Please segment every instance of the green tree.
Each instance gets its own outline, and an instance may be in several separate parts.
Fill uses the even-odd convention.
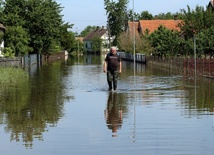
[[[33,48],[28,52],[39,53],[48,53],[53,51],[57,51],[63,48],[68,48],[68,41],[72,39],[70,38],[65,39],[66,35],[68,37],[69,35],[68,29],[74,25],[70,25],[62,21],[62,14],[61,16],[62,7],[53,0],[15,0],[17,1],[11,0],[5,0],[4,7],[2,14],[2,23],[7,27],[19,27],[23,28],[26,32],[28,37],[28,46]],[[11,45],[12,42],[8,43],[4,42],[8,45],[13,46],[12,49],[18,52],[20,51],[13,48],[17,45]],[[15,36],[17,34],[10,34]],[[20,53],[15,53],[18,55]]]
[[[214,54],[214,26],[210,27],[212,28],[207,29],[203,29],[197,36],[196,42],[197,46],[197,54],[200,56],[205,55],[206,58],[206,55],[210,55],[210,59]]]
[[[88,25],[80,34],[81,37],[84,37],[88,35],[91,31],[96,30],[97,27],[95,26],[90,26]]]
[[[23,28],[19,26],[7,26],[6,32],[4,36],[5,42],[5,47],[10,47],[15,54],[15,56],[21,56],[26,54],[33,49],[28,46],[30,37],[28,35],[27,31]]]
[[[72,48],[75,43],[75,37],[73,32],[69,31],[68,30],[67,26],[62,27],[64,26],[62,26],[61,33],[61,38],[60,40],[62,49],[66,50],[70,53]]]
[[[62,20],[62,16],[60,14],[62,10],[62,8],[55,1],[49,0],[31,0],[27,1],[27,6],[26,11],[27,9],[26,22],[27,22],[25,26],[26,26],[31,37],[31,39],[30,46],[33,47],[33,52],[38,53],[42,52],[43,53],[48,53],[51,48],[52,50],[52,43],[57,43],[58,45],[56,46],[60,46],[61,30],[63,24]]]
[[[101,51],[102,43],[102,39],[99,37],[95,36],[94,38],[93,36],[91,43],[92,41],[92,51],[96,52],[100,52]]]
[[[104,0],[105,10],[106,8],[106,13],[108,17],[108,26],[110,30],[110,34],[113,38],[113,35],[115,38],[113,42],[114,45],[117,45],[117,41],[120,34],[125,30],[127,23],[127,8],[128,0],[120,0],[117,2],[112,1],[108,0]]]
[[[135,49],[136,53],[142,53],[148,55],[152,53],[152,48],[150,43],[149,40],[148,40],[146,35],[144,36],[136,35],[135,38]],[[119,49],[125,51],[129,53],[132,53],[134,45],[134,41],[132,36],[128,35],[128,33],[124,32],[119,36],[118,43],[118,45]]]
[[[191,38],[192,38],[200,32],[201,30],[209,28],[214,25],[214,15],[212,11],[213,10],[208,8],[206,11],[203,7],[197,6],[196,6],[195,10],[191,10],[189,6],[187,6],[187,11],[183,9],[182,11],[184,15],[183,17],[184,17],[183,21],[179,26],[181,29],[182,33],[185,37],[186,39]]]
[[[147,11],[143,11],[139,14],[138,15],[138,20],[151,20],[153,17],[154,16]]]
[[[178,53],[178,47],[180,42],[179,37],[180,39],[179,33],[175,31],[175,32],[168,29],[161,25],[159,28],[150,35],[150,39],[152,43],[152,47],[154,48],[154,53],[152,54],[163,56],[168,56],[177,55]]]

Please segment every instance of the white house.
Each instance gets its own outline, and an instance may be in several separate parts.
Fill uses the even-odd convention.
[[[111,37],[109,37],[107,29],[105,29],[103,25],[102,27],[97,26],[96,30],[91,31],[86,37],[85,36],[83,40],[84,46],[84,51],[88,52],[92,52],[93,51],[92,48],[92,39],[95,37],[100,37],[98,38],[102,39],[102,45],[101,49],[102,53],[104,51],[108,51],[109,49],[110,42],[112,42],[113,38]]]
[[[2,53],[4,48],[4,42],[3,39],[0,43],[0,57],[3,57]],[[5,30],[5,28],[1,23],[0,25],[0,34],[4,34]]]

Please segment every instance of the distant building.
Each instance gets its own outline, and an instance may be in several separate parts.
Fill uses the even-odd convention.
[[[142,34],[142,35],[146,32],[148,32],[150,34],[152,33],[160,27],[161,25],[170,30],[176,31],[180,31],[180,27],[177,25],[182,22],[180,21],[182,20],[177,20],[176,16],[174,20],[161,20],[157,19],[153,20],[140,20],[137,22],[130,22],[128,23],[128,27],[127,31],[131,34],[133,34],[133,30],[135,30],[136,34],[136,36],[140,34]],[[134,25],[134,29],[133,27]]]
[[[1,41],[0,42],[0,57],[3,57],[2,53],[4,48],[4,40],[3,40]],[[1,23],[0,25],[0,34],[4,34],[5,30],[5,28]]]
[[[179,20],[141,20],[139,21],[139,25],[138,29],[142,34],[146,32],[147,30],[149,34],[152,33],[160,27],[161,25],[170,30],[179,31],[180,31],[180,28],[178,26],[179,22],[182,22]]]
[[[108,51],[110,42],[112,42],[112,38],[109,37],[107,29],[105,29],[103,25],[102,27],[97,26],[96,30],[91,31],[86,37],[85,36],[83,40],[84,46],[84,51],[89,52],[94,52],[92,48],[93,44],[92,46],[93,43],[92,42],[93,38],[97,37],[101,39],[102,39],[102,45],[101,49],[102,53],[104,51]]]
[[[84,37],[75,37],[75,40],[80,41],[82,44],[83,42]]]

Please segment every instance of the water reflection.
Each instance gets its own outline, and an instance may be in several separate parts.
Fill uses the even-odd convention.
[[[117,132],[122,126],[123,119],[123,115],[121,107],[121,103],[119,102],[118,101],[118,97],[116,92],[109,92],[108,100],[107,105],[107,107],[105,111],[104,110],[106,122],[108,129],[112,130],[112,137],[116,137],[117,136]]]
[[[63,110],[62,112],[64,98],[63,97],[63,81],[62,83],[63,72],[62,68],[63,63],[59,62],[50,65],[44,66],[33,75],[30,81],[16,87],[7,87],[1,88],[1,100],[0,105],[1,109],[0,114],[1,123],[6,124],[5,129],[6,133],[10,133],[10,140],[23,143],[27,147],[32,147],[34,139],[42,141],[43,139],[43,132],[47,132],[46,131],[47,126],[56,126],[57,122],[63,115]]]

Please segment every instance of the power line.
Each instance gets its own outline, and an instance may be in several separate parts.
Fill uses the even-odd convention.
[[[195,5],[201,6],[202,4],[205,5],[205,4],[208,5],[210,0],[199,0],[199,2],[196,2]],[[207,3],[207,1],[208,1],[208,2]]]

